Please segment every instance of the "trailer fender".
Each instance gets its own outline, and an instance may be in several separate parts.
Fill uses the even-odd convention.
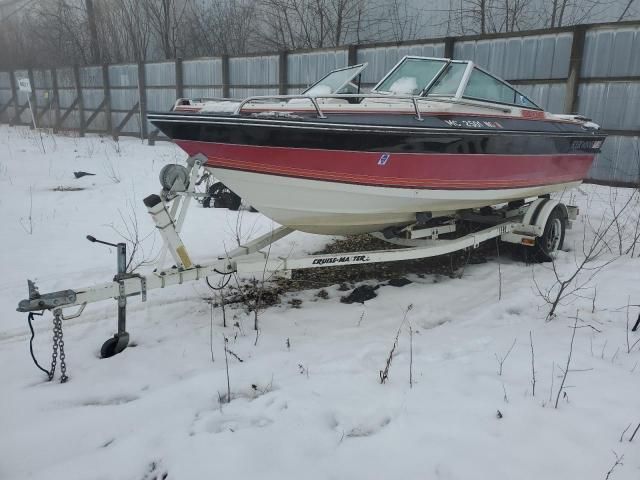
[[[557,208],[559,209],[565,221],[565,224],[568,223],[569,217],[569,213],[567,208],[564,204],[557,200],[546,198],[539,198],[532,203],[527,210],[523,219],[523,224],[533,226],[537,235],[541,235],[543,232],[548,219],[552,212]]]

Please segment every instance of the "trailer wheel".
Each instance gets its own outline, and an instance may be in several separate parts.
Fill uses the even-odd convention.
[[[552,255],[558,250],[562,248],[564,240],[566,227],[566,219],[560,208],[555,208],[551,213],[548,218],[542,235],[536,239],[536,243],[531,253],[530,258],[534,263],[538,263],[552,261]]]

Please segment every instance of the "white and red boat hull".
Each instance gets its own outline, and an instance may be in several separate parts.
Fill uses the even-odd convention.
[[[513,188],[452,190],[448,189],[425,189],[386,187],[328,181],[313,180],[207,166],[211,173],[262,213],[280,224],[298,230],[316,234],[342,235],[375,232],[393,225],[404,225],[415,221],[417,212],[431,212],[436,216],[449,214],[458,210],[496,204],[545,194],[577,186],[581,181],[571,181],[557,184]]]
[[[592,162],[593,154],[522,155],[419,154],[364,152],[255,146],[183,141],[177,140],[178,145],[189,153],[204,153],[208,159],[205,166],[217,178],[257,209],[280,224],[302,231],[323,234],[352,234],[378,231],[389,226],[405,224],[414,221],[416,212],[430,212],[435,216],[447,215],[461,209],[476,208],[549,193],[572,187],[580,183]]]

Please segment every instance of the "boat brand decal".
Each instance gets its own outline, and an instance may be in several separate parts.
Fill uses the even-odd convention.
[[[358,262],[369,262],[369,257],[365,255],[350,255],[348,256],[340,256],[320,258],[314,259],[312,263],[314,265],[337,264],[343,263]]]
[[[570,151],[581,151],[598,152],[602,145],[602,140],[572,140],[570,146]]]
[[[390,158],[390,154],[388,153],[383,153],[380,157],[378,161],[378,165],[381,166],[385,166],[388,162]]]
[[[449,119],[444,121],[448,126],[458,128],[484,128],[503,129],[504,127],[499,122],[495,121],[466,120],[461,120]]]

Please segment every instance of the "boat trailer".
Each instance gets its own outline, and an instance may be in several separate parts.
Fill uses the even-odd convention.
[[[126,271],[126,243],[109,243],[87,235],[89,241],[115,247],[117,255],[117,272],[112,280],[98,285],[41,294],[34,282],[28,280],[28,298],[19,302],[17,311],[29,313],[30,326],[34,315],[41,315],[48,310],[54,314],[54,359],[50,373],[39,366],[52,380],[59,337],[62,368],[65,364],[62,337],[62,321],[79,317],[88,304],[109,299],[117,300],[117,332],[101,346],[101,357],[108,358],[123,351],[129,343],[126,321],[126,308],[129,297],[140,296],[142,302],[146,302],[148,291],[205,279],[213,275],[243,275],[267,272],[290,275],[293,270],[411,260],[438,256],[464,250],[477,248],[482,242],[496,238],[506,242],[536,247],[543,236],[547,237],[549,251],[555,251],[565,227],[569,229],[579,210],[546,196],[488,212],[467,212],[435,226],[429,226],[428,222],[418,222],[396,231],[396,238],[386,238],[382,232],[371,235],[404,247],[396,249],[287,257],[275,257],[262,250],[293,232],[290,228],[280,227],[217,257],[215,261],[207,263],[194,263],[179,234],[191,199],[206,195],[195,191],[199,172],[206,159],[200,154],[187,159],[187,168],[180,165],[166,165],[160,173],[161,192],[144,198],[144,203],[163,241],[164,246],[158,261],[158,269],[144,274]],[[454,233],[460,220],[483,224],[483,229],[457,238],[439,238],[443,234]],[[162,269],[167,252],[171,257],[174,265],[170,268]],[[561,230],[551,228],[550,221],[558,222],[559,217]],[[559,211],[560,215],[551,216],[554,211]],[[62,381],[67,379],[64,369]]]

